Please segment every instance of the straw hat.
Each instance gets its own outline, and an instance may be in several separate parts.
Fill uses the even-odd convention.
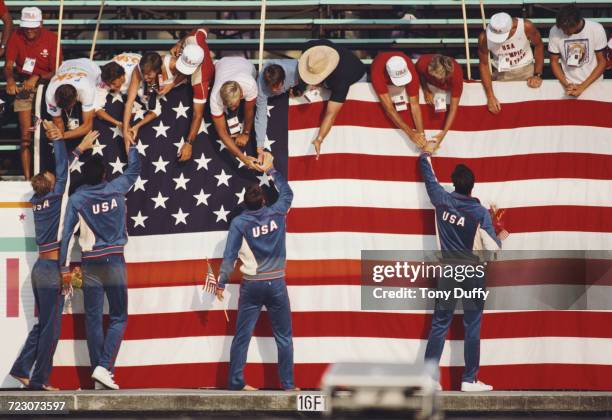
[[[306,50],[301,56],[299,60],[298,69],[300,77],[303,81],[310,85],[317,85],[324,81],[336,68],[339,62],[339,55],[337,51],[331,47],[327,46],[315,46]]]

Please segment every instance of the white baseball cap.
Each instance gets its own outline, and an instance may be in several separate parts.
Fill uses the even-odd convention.
[[[186,45],[183,50],[181,55],[178,59],[176,63],[176,69],[181,73],[186,75],[190,75],[194,73],[199,65],[200,66],[204,59],[204,52],[202,48],[197,45]]]
[[[506,13],[502,12],[500,13],[494,14],[491,18],[486,30],[486,35],[488,40],[492,43],[499,44],[507,40],[510,32],[512,28],[513,21],[511,16]]]
[[[386,63],[386,70],[392,82],[396,86],[402,86],[406,85],[412,81],[412,75],[408,68],[406,61],[402,57],[398,56],[392,56]]]
[[[41,26],[42,22],[42,13],[40,9],[36,7],[24,7],[21,12],[20,27],[25,28],[37,28]]]

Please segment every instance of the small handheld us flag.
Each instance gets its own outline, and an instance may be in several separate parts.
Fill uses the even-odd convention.
[[[206,259],[207,265],[207,273],[204,284],[203,290],[216,296],[216,293],[218,282],[208,258]],[[229,318],[226,310],[224,308],[224,314],[227,322],[229,322]]]
[[[211,265],[208,259],[206,259],[207,265],[207,273],[204,284],[203,289],[204,290],[209,293],[214,294],[216,293],[216,289],[218,283]]]

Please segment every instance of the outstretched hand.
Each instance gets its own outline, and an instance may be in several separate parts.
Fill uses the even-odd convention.
[[[100,134],[98,131],[94,130],[92,131],[91,131],[85,136],[81,142],[78,147],[81,152],[83,152],[89,149],[93,148],[94,142],[98,139]]]

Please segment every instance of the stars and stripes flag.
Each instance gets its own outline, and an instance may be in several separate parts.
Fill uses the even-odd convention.
[[[430,311],[360,310],[360,251],[370,249],[436,249],[434,216],[416,165],[418,152],[385,116],[368,84],[353,85],[349,97],[323,147],[322,158],[315,162],[311,145],[325,105],[281,96],[270,101],[267,147],[275,154],[275,165],[287,174],[296,197],[287,222],[287,282],[291,302],[294,339],[296,385],[315,388],[329,362],[387,360],[411,362],[422,358],[431,318]],[[225,386],[238,305],[239,273],[236,269],[223,304],[201,291],[202,278],[208,271],[205,255],[218,270],[228,223],[239,210],[247,183],[272,185],[267,177],[242,169],[217,138],[207,112],[190,161],[180,164],[176,156],[188,129],[191,110],[189,88],[172,91],[164,101],[162,116],[140,131],[139,149],[144,163],[142,173],[127,198],[130,239],[126,251],[129,286],[129,322],[117,360],[116,379],[123,388]],[[503,108],[500,116],[489,115],[480,84],[466,84],[457,120],[432,164],[439,179],[449,189],[450,173],[457,163],[464,162],[476,172],[475,194],[483,203],[505,208],[506,248],[528,250],[583,250],[603,262],[610,259],[604,250],[612,250],[612,144],[611,140],[612,84],[603,83],[588,90],[580,100],[567,100],[557,82],[551,81],[531,90],[522,83],[495,84]],[[500,389],[612,389],[612,350],[611,313],[602,310],[555,311],[543,305],[528,311],[494,311],[483,314],[480,379]],[[544,259],[534,258],[508,269],[502,263],[494,276],[487,277],[488,287],[497,287],[516,297],[547,296],[560,299],[569,287],[591,287],[591,297],[610,301],[612,281],[575,285],[584,269],[584,261],[568,258]],[[71,315],[66,313],[51,382],[65,389],[90,386],[82,304],[75,297]],[[254,330],[245,373],[251,385],[278,388],[275,342],[264,310]],[[441,363],[443,386],[457,385],[463,364],[461,315],[453,322]],[[96,120],[102,135],[98,149],[109,163],[109,176],[118,176],[126,163],[119,132]],[[435,134],[445,118],[421,105],[428,134]],[[230,322],[226,323],[222,311],[227,305]],[[111,108],[122,104],[109,98]]]

